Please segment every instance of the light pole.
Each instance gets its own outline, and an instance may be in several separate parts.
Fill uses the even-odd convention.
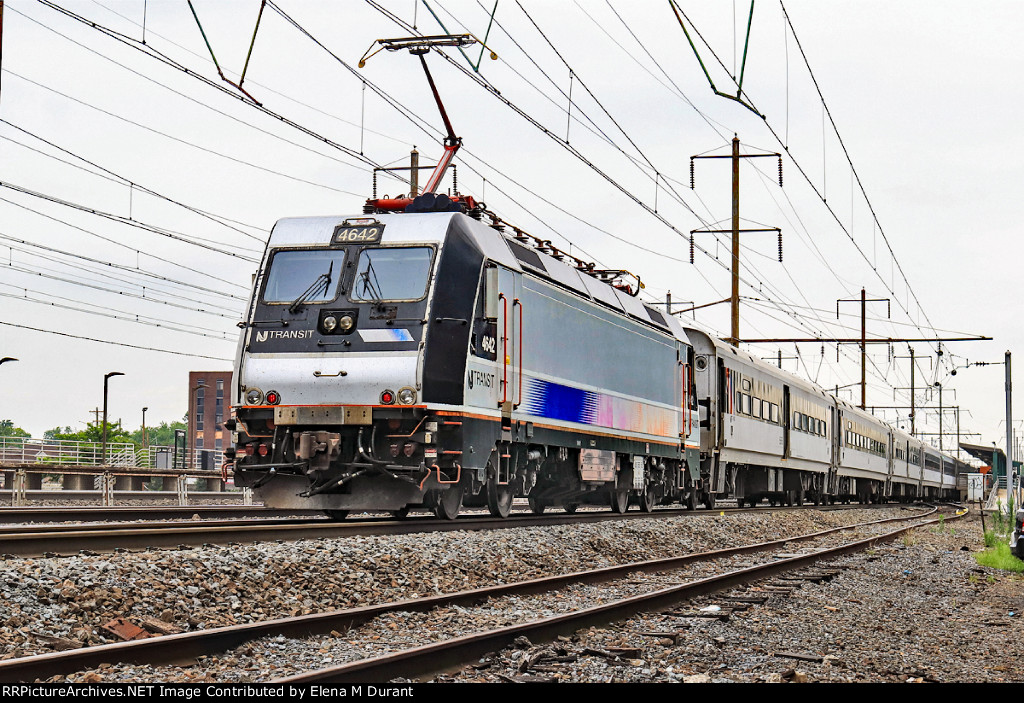
[[[1004,355],[1005,381],[1006,441],[1007,471],[1007,486],[1008,492],[1013,491],[1008,507],[1010,519],[1015,521],[1013,498],[1017,498],[1020,488],[1020,480],[1010,483],[1014,477],[1012,454],[1012,387],[1011,364],[1011,354],[1008,349]]]
[[[101,457],[101,463],[105,465],[106,461],[107,431],[108,399],[108,382],[111,377],[115,376],[126,375],[122,372],[110,372],[104,375],[103,414],[102,442]]]
[[[146,429],[145,415],[149,407],[142,407],[142,431],[143,447],[144,449],[148,448],[147,434]]]
[[[17,358],[9,357],[2,357],[4,358],[0,359],[0,364],[1,364],[12,361],[18,361],[18,359]]]

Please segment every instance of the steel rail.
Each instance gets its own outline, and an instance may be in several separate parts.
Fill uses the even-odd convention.
[[[0,683],[21,682],[63,675],[109,663],[159,664],[185,661],[222,652],[259,638],[269,636],[305,637],[358,626],[384,614],[395,612],[424,612],[439,607],[472,605],[490,598],[550,591],[573,584],[601,583],[641,571],[651,573],[675,570],[694,563],[779,549],[791,543],[811,540],[841,532],[873,525],[924,518],[938,510],[933,508],[927,512],[914,515],[866,522],[773,541],[641,562],[634,562],[581,572],[576,572],[434,596],[218,628],[17,658],[0,661]]]
[[[103,491],[98,489],[62,489],[26,489],[25,495],[28,505],[19,507],[31,507],[32,501],[66,501],[77,500],[92,501],[94,505],[99,506],[103,496]],[[142,501],[174,501],[175,506],[180,495],[174,490],[134,490],[114,489],[112,494],[115,501],[137,500]],[[201,491],[189,490],[188,500],[217,500],[226,505],[243,505],[244,494],[237,491]],[[10,505],[11,490],[8,486],[1,493]]]
[[[592,512],[539,515],[520,513],[502,519],[483,514],[462,516],[456,520],[438,520],[426,515],[410,519],[376,518],[345,522],[312,519],[291,521],[257,520],[252,521],[234,520],[217,524],[206,521],[120,524],[112,527],[98,525],[34,526],[27,528],[0,530],[0,555],[29,557],[46,556],[70,556],[85,552],[109,552],[136,549],[171,548],[220,544],[345,537],[359,535],[390,535],[459,530],[486,530],[533,526],[544,526],[629,519],[642,519],[698,515],[703,513],[677,509],[664,509],[649,513],[638,512],[623,514],[608,512]],[[744,512],[748,509],[721,509],[720,513]],[[797,508],[751,508],[757,511]]]
[[[745,568],[636,596],[569,613],[413,648],[396,653],[369,658],[327,668],[275,679],[269,683],[378,683],[400,678],[424,677],[459,669],[486,654],[511,645],[516,638],[524,636],[534,643],[552,640],[561,635],[569,635],[580,629],[623,620],[645,611],[668,609],[692,598],[728,589],[746,583],[806,567],[824,559],[859,551],[896,538],[912,529],[940,521],[935,519],[837,547]]]
[[[30,522],[70,521],[81,522],[103,522],[166,519],[188,519],[197,514],[204,518],[221,519],[235,517],[284,517],[310,514],[323,515],[320,510],[298,510],[280,509],[235,504],[237,505],[147,506],[80,506],[0,507],[0,526]]]

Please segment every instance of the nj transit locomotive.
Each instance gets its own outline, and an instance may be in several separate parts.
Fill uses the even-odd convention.
[[[554,505],[572,513],[580,504],[602,504],[622,513],[632,501],[648,511],[661,502],[713,506],[716,497],[735,496],[741,503],[939,497],[956,486],[952,460],[814,386],[663,314],[579,267],[551,247],[534,248],[479,220],[481,208],[469,212],[434,212],[284,219],[275,224],[255,285],[236,360],[235,485],[250,486],[268,507],[321,509],[340,519],[352,510],[405,512],[424,506],[443,518],[454,518],[462,505],[486,506],[493,515],[507,516],[515,497],[527,497],[535,513]]]
[[[339,518],[350,510],[404,510],[424,505],[443,517],[454,518],[462,504],[487,506],[494,515],[507,515],[515,496],[527,496],[535,512],[555,505],[571,511],[582,503],[601,503],[623,512],[632,498],[646,511],[662,500],[697,500],[701,491],[696,404],[690,372],[693,350],[682,327],[632,296],[461,213],[381,214],[369,217],[284,219],[273,228],[240,343],[236,373],[238,381],[236,485],[252,486],[266,505],[322,509]]]

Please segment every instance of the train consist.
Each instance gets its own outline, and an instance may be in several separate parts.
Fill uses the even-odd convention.
[[[622,513],[633,502],[647,512],[660,503],[713,506],[717,498],[734,497],[742,504],[931,499],[955,495],[957,467],[953,459],[810,384],[640,302],[623,271],[602,271],[518,232],[513,236],[469,198],[425,195],[412,202],[372,201],[365,216],[284,219],[275,224],[257,277],[236,357],[234,477],[237,486],[251,486],[266,505],[281,508],[317,508],[339,519],[354,509],[405,513],[420,506],[454,519],[462,505],[485,506],[496,516],[507,516],[516,497],[526,497],[535,513],[553,507],[572,512],[581,504],[602,504]]]

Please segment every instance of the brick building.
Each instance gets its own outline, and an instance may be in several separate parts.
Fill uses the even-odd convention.
[[[222,425],[230,416],[230,407],[232,371],[194,371],[189,373],[188,424],[188,449],[193,450],[210,450],[223,451],[230,443],[230,434]]]

